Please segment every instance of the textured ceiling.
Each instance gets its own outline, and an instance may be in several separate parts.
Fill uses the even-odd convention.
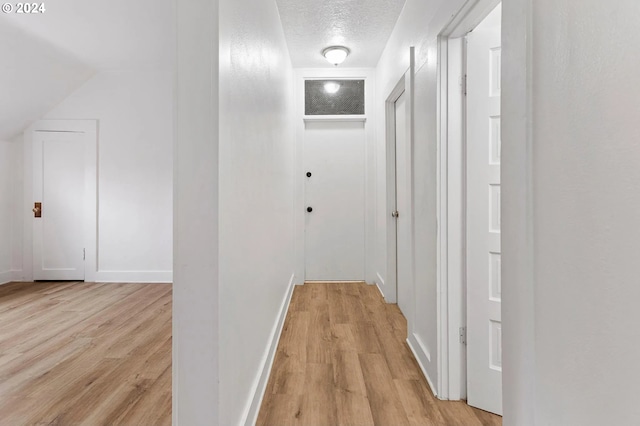
[[[404,5],[405,0],[276,0],[278,5],[285,35],[294,67],[334,67],[322,57],[321,52],[324,48],[333,45],[343,45],[351,49],[351,54],[340,67],[375,67]]]

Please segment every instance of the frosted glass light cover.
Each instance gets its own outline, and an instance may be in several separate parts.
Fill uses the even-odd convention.
[[[338,46],[328,48],[323,51],[323,55],[327,60],[328,62],[333,64],[337,66],[343,62],[349,54],[349,50],[346,47]]]

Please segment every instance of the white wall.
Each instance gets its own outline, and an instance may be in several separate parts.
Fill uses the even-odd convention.
[[[13,201],[11,180],[12,172],[11,144],[8,142],[0,142],[0,283],[5,283],[11,281],[12,245],[12,201]]]
[[[408,0],[377,66],[377,81],[376,108],[380,117],[384,117],[384,102],[410,65],[409,47],[416,47],[414,158],[414,233],[415,243],[414,308],[408,313],[409,341],[434,390],[438,393],[438,355],[436,257],[436,234],[435,230],[436,196],[437,98],[437,37],[464,2],[463,0],[450,1],[438,0]],[[376,247],[376,262],[378,273],[383,280],[387,280],[387,218],[389,214],[386,205],[386,137],[385,123],[382,119],[378,121],[376,163],[377,176],[377,224],[379,231]]]
[[[2,98],[0,105],[0,139],[7,140],[16,136],[33,121],[38,119],[94,74],[93,69],[70,54],[52,45],[47,40],[33,36],[9,22],[10,17],[4,14],[0,18],[0,39],[4,41],[0,46],[0,56],[4,64],[0,69],[0,91]]]
[[[218,192],[218,142],[219,138],[218,87],[219,60],[218,49],[218,0],[199,0],[176,3],[177,42],[176,121],[176,137],[174,143],[174,253],[172,383],[172,424],[180,426],[219,426],[219,361]]]
[[[24,204],[23,199],[24,194],[23,173],[24,162],[23,161],[23,138],[20,136],[14,139],[10,144],[10,156],[12,169],[11,183],[12,181],[12,217],[11,236],[12,242],[11,269],[13,273],[12,280],[21,280],[23,276],[23,225],[22,218],[24,210],[23,209]]]
[[[637,224],[640,201],[640,146],[636,138],[640,130],[640,86],[632,83],[640,72],[636,51],[640,38],[636,23],[640,20],[640,6],[635,0],[619,0],[615,6],[597,1],[509,0],[503,4],[504,73],[503,102],[503,164],[514,164],[503,171],[502,182],[514,182],[503,190],[503,252],[513,254],[503,262],[505,286],[504,336],[505,400],[505,425],[569,425],[636,424],[640,416],[637,397],[640,393],[639,334],[634,326],[640,322],[638,272],[640,249],[640,228]]]
[[[22,264],[22,231],[21,220],[18,215],[22,205],[22,147],[19,137],[9,142],[0,141],[0,284],[21,279]]]
[[[99,73],[45,115],[45,119],[98,119],[98,261],[96,279],[100,281],[171,281],[172,259],[172,181],[173,101],[173,73],[168,71],[116,71]]]
[[[294,269],[294,236],[293,213],[294,175],[293,82],[291,64],[275,1],[223,0],[220,4],[220,85],[219,215],[220,289],[220,361],[220,425],[236,425],[258,407],[249,408],[263,370],[273,328],[279,318],[280,310],[292,282]]]

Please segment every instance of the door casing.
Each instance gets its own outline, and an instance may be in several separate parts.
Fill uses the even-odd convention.
[[[23,222],[23,264],[22,281],[33,281],[33,231],[32,227],[33,189],[33,166],[32,156],[33,132],[43,131],[54,132],[72,132],[84,134],[83,140],[85,144],[84,167],[84,205],[82,205],[84,225],[85,269],[85,282],[95,282],[97,267],[97,176],[97,134],[98,124],[97,120],[39,120],[25,130],[23,143],[24,157],[24,194],[23,205],[24,209]]]
[[[304,167],[304,140],[305,120],[330,121],[365,121],[365,273],[365,282],[370,283],[376,282],[375,259],[376,231],[375,227],[377,219],[375,213],[376,198],[375,191],[375,148],[374,143],[376,130],[372,122],[367,119],[375,116],[375,107],[374,98],[376,82],[374,68],[299,68],[294,71],[294,100],[295,110],[292,116],[296,136],[294,160],[294,193],[293,202],[294,206],[295,248],[294,256],[295,262],[294,283],[300,285],[304,283],[305,275],[305,217],[306,213],[305,196],[305,183],[306,177]],[[304,81],[311,79],[365,79],[365,114],[358,116],[336,116],[304,117]]]
[[[466,258],[464,254],[466,243],[466,128],[466,112],[462,78],[466,73],[466,53],[461,38],[473,29],[499,4],[501,0],[467,0],[449,22],[444,25],[438,36],[438,125],[438,201],[437,205],[439,230],[437,247],[438,253],[437,283],[438,289],[438,398],[449,400],[466,399],[466,347],[460,336],[466,326]]]

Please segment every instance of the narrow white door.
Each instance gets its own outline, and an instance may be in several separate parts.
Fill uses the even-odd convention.
[[[83,244],[84,226],[83,222],[84,200],[84,148],[82,133],[60,132],[44,132],[38,131],[33,133],[33,195],[34,199],[33,228],[33,271],[35,280],[84,280],[84,249]],[[34,203],[41,203],[39,210]]]
[[[411,247],[410,200],[410,184],[409,167],[410,157],[407,127],[407,112],[406,91],[395,102],[396,181],[396,210],[398,214],[396,222],[397,256],[396,260],[397,270],[397,300],[398,306],[405,316],[410,315],[411,297],[411,258],[412,254]]]
[[[305,178],[305,281],[339,281],[354,280],[363,281],[365,277],[365,194],[365,126],[365,122],[306,122],[304,137]]]
[[[500,209],[500,152],[501,148],[500,131],[501,52],[500,9],[500,5],[468,36],[467,83],[467,234],[467,304],[468,404],[493,413],[502,414],[501,272]]]

